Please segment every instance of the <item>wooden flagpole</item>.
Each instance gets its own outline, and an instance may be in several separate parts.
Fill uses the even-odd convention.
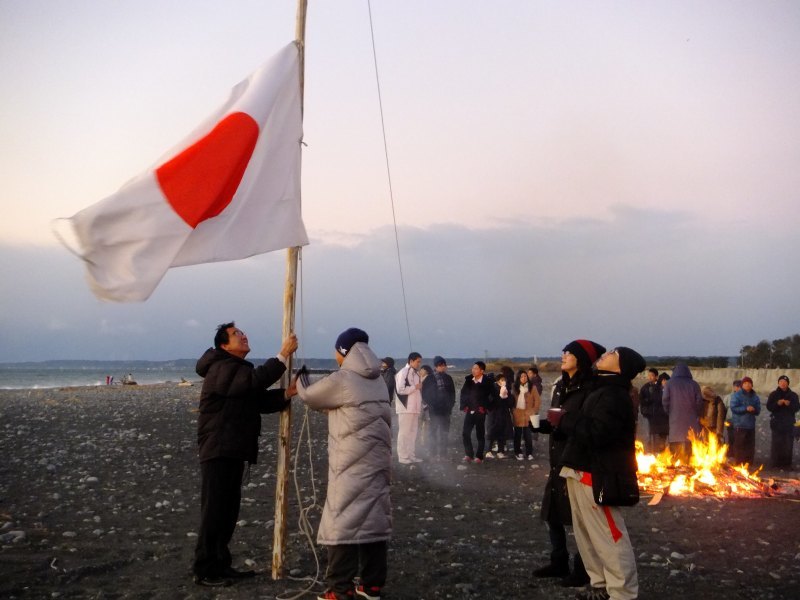
[[[288,475],[290,468],[292,419],[291,408],[280,413],[277,476],[275,498],[275,510],[272,565],[272,580],[281,579],[284,575],[284,558],[286,543],[288,496]],[[287,264],[284,294],[284,308],[282,332],[284,339],[294,331],[295,315],[295,300],[299,247],[292,247],[287,250]],[[302,120],[304,99],[304,52],[307,0],[298,0],[296,23],[296,41],[299,52],[299,77],[301,112]],[[287,358],[287,369],[283,379],[283,387],[288,387],[292,373],[292,356]]]

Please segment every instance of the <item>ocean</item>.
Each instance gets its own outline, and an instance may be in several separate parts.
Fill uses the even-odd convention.
[[[0,389],[33,389],[78,386],[93,386],[106,385],[107,378],[113,377],[113,384],[120,384],[126,375],[130,375],[137,384],[150,384],[170,382],[179,382],[183,379],[196,383],[203,381],[194,371],[195,360],[181,360],[164,362],[134,361],[49,361],[38,363],[0,363]]]

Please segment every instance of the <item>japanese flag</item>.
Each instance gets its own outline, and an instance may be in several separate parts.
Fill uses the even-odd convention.
[[[98,298],[122,302],[147,300],[169,267],[233,260],[288,247],[306,245],[308,241],[301,215],[300,192],[300,147],[302,135],[299,78],[299,56],[296,44],[292,42],[243,82],[234,87],[227,102],[151,168],[126,184],[115,194],[70,217],[78,245],[77,253],[86,261],[89,285]]]

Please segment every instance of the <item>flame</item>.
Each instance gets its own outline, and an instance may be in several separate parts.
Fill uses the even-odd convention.
[[[636,440],[636,455],[640,488],[646,492],[667,492],[671,495],[706,494],[718,497],[724,497],[732,495],[750,497],[763,494],[763,484],[758,476],[763,466],[751,473],[748,464],[731,466],[726,462],[728,446],[721,443],[713,432],[708,432],[708,441],[703,433],[698,438],[690,429],[689,438],[692,448],[692,454],[688,465],[684,465],[666,449],[657,456],[645,453],[642,442]]]

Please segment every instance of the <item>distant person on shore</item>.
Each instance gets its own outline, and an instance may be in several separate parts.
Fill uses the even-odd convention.
[[[536,365],[532,365],[527,369],[528,381],[537,391],[541,400],[543,396],[543,380],[539,373],[539,369]],[[532,440],[534,443],[538,438],[538,430],[531,428]]]
[[[647,451],[654,454],[658,454],[666,448],[669,429],[669,418],[663,409],[662,402],[662,386],[659,380],[659,373],[657,369],[651,368],[647,372],[648,381],[642,386],[639,394],[640,402],[640,411],[647,423]]]
[[[445,359],[438,355],[434,359],[434,374],[424,380],[422,389],[423,401],[428,407],[429,417],[429,456],[434,461],[442,461],[446,459],[451,416],[455,402],[455,385],[453,379],[447,372],[447,364]]]
[[[690,430],[698,437],[701,431],[700,418],[703,408],[703,401],[699,384],[693,380],[689,367],[683,363],[678,363],[673,370],[672,376],[662,390],[662,407],[669,417],[669,433],[668,440],[671,453],[685,465],[689,464],[692,452],[688,434]]]
[[[406,465],[422,462],[416,455],[416,443],[419,426],[419,421],[422,408],[421,379],[419,371],[422,361],[421,355],[416,352],[410,352],[407,363],[395,376],[397,402],[394,407],[398,418],[397,453],[399,463]]]
[[[714,433],[721,445],[723,440],[727,410],[721,397],[709,386],[701,386],[701,393],[704,403],[704,407],[703,414],[700,419],[701,425],[706,432]]]
[[[539,415],[541,404],[541,398],[536,388],[529,383],[528,375],[525,370],[520,369],[515,378],[512,390],[513,401],[514,451],[516,460],[533,459],[533,452],[531,422],[531,417]],[[525,456],[522,452],[522,444],[523,440],[525,445]]]
[[[603,346],[589,340],[579,339],[569,343],[562,349],[561,364],[562,377],[554,385],[548,419],[540,422],[540,431],[549,435],[549,458],[550,468],[544,491],[540,516],[547,524],[552,549],[549,563],[533,571],[535,577],[551,577],[562,578],[562,584],[566,587],[578,587],[590,582],[579,551],[574,556],[574,567],[570,571],[570,557],[567,545],[566,526],[572,526],[572,511],[565,478],[560,477],[562,455],[568,443],[568,432],[560,427],[560,415],[569,412],[578,412],[594,384],[593,363],[607,350]]]
[[[397,372],[394,359],[390,357],[384,357],[381,362],[381,375],[386,385],[390,400],[390,405],[394,398],[396,384],[395,377]]]
[[[731,419],[734,429],[734,443],[729,454],[731,461],[736,465],[744,464],[753,465],[755,454],[755,435],[756,417],[761,413],[761,404],[760,399],[753,389],[753,380],[749,377],[742,377],[742,388],[731,397]]]
[[[733,395],[741,389],[741,380],[737,379],[732,382],[732,391],[723,397],[723,402],[726,409],[726,421],[727,443],[730,450],[731,448],[732,450],[735,436],[735,431],[732,423],[730,407],[730,402]]]
[[[421,382],[422,406],[418,426],[418,433],[416,443],[417,446],[429,450],[430,442],[430,412],[429,407],[425,400],[424,389],[425,391],[425,383],[433,374],[433,368],[429,365],[422,365],[418,371],[420,376]]]
[[[513,371],[505,365],[495,379],[496,396],[494,405],[489,408],[486,427],[489,440],[489,450],[486,454],[486,458],[493,458],[504,459],[506,455],[506,444],[508,439],[513,437],[513,422],[511,412],[514,400],[510,389],[513,382]]]
[[[528,368],[527,373],[529,383],[535,388],[540,396],[541,397],[543,389],[543,381],[539,373],[539,368],[535,365],[533,365]]]
[[[293,333],[284,340],[278,354],[258,367],[244,359],[250,350],[247,336],[231,322],[218,326],[214,340],[214,348],[209,348],[197,362],[196,373],[204,378],[200,399],[197,430],[201,471],[201,505],[200,524],[193,565],[195,584],[213,587],[229,585],[233,580],[255,576],[255,571],[238,571],[232,568],[232,558],[228,547],[237,523],[241,500],[241,490],[246,461],[248,465],[257,463],[258,444],[261,428],[261,414],[279,412],[289,405],[294,389],[267,389],[279,380],[286,369],[286,361],[297,348],[297,339]]]
[[[590,579],[590,588],[577,595],[578,600],[633,600],[638,598],[639,587],[636,560],[620,507],[635,505],[639,499],[635,450],[635,433],[637,414],[633,406],[630,393],[631,381],[647,366],[644,358],[632,348],[618,347],[603,354],[595,364],[596,373],[595,388],[585,399],[579,411],[567,411],[561,418],[561,426],[569,437],[562,459],[561,477],[566,478],[572,511],[572,520],[576,541]]]
[[[497,402],[497,389],[494,381],[485,374],[486,364],[482,361],[477,361],[472,365],[471,374],[467,376],[460,392],[460,409],[464,414],[464,420],[462,430],[462,439],[465,451],[464,461],[481,464],[485,456],[485,423],[488,409]],[[472,442],[472,432],[474,428],[477,439],[477,453]]]
[[[390,489],[391,459],[391,413],[388,393],[380,372],[380,361],[368,345],[368,335],[362,329],[350,328],[340,334],[336,341],[334,354],[339,370],[312,384],[302,369],[297,380],[297,394],[309,408],[327,413],[328,427],[328,481],[326,498],[317,536],[318,545],[327,546],[328,562],[326,574],[327,591],[317,597],[323,600],[358,597],[379,598],[387,576],[387,544],[392,532]],[[354,588],[355,577],[360,578],[359,585]]]
[[[792,470],[795,416],[800,409],[800,401],[797,394],[789,388],[790,381],[786,375],[781,375],[778,380],[778,388],[770,393],[767,402],[767,409],[771,414],[770,418],[771,440],[770,465],[775,468]]]

